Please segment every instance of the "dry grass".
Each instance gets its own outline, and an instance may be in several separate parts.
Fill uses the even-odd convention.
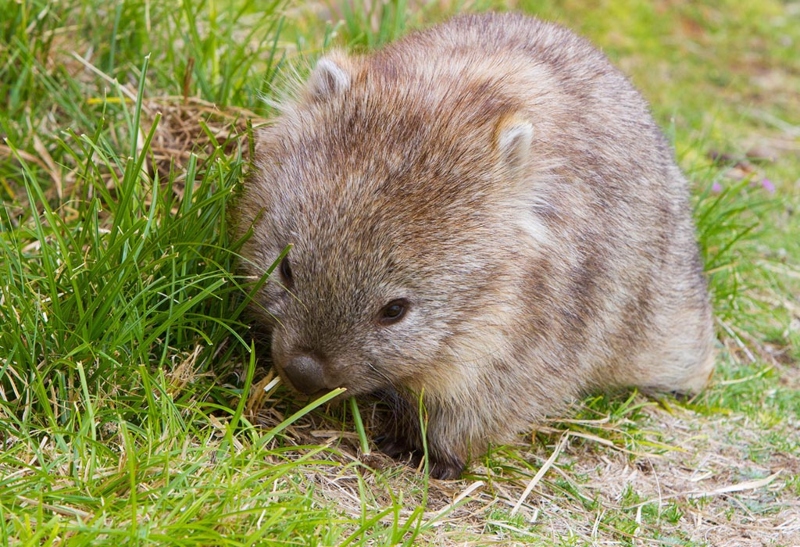
[[[377,510],[390,504],[390,496],[402,495],[406,509],[400,516],[410,517],[415,506],[427,502],[423,522],[437,532],[429,539],[431,545],[517,545],[557,543],[570,536],[579,544],[606,545],[637,544],[671,545],[680,542],[726,546],[800,545],[800,457],[794,453],[765,451],[765,456],[754,461],[752,449],[763,445],[761,423],[745,414],[702,414],[674,401],[654,401],[637,394],[632,405],[642,407],[635,420],[607,415],[587,420],[561,420],[539,428],[532,443],[523,442],[472,464],[466,477],[458,481],[430,481],[425,493],[420,473],[379,453],[361,455],[356,434],[342,429],[342,422],[332,422],[323,414],[313,415],[288,431],[299,447],[320,444],[336,447],[330,471],[311,470],[319,503],[334,505],[354,519],[363,513],[364,487],[368,488],[368,502]],[[287,401],[263,396],[263,384],[276,385],[271,375],[254,388],[253,420],[268,429],[285,419],[279,410]],[[774,364],[784,382],[795,390],[800,383],[797,365]],[[791,420],[773,433],[798,440],[799,424]],[[709,390],[724,389],[724,381]],[[333,407],[326,410],[335,415],[341,410]]]

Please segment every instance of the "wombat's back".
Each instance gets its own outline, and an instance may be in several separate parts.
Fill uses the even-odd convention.
[[[489,440],[503,440],[588,390],[632,385],[647,390],[693,392],[705,385],[713,365],[713,330],[705,280],[694,234],[687,184],[644,100],[598,50],[565,29],[524,16],[489,14],[460,17],[360,58],[334,52],[321,60],[297,98],[260,137],[255,171],[240,201],[240,226],[255,230],[244,250],[247,270],[260,276],[287,243],[295,245],[258,300],[272,329],[272,351],[276,368],[292,386],[307,393],[345,385],[351,393],[390,392],[397,402],[400,430],[388,436],[390,454],[420,449],[415,397],[423,392],[429,415],[429,448],[442,477],[458,472],[469,454],[482,451]]]
[[[513,13],[461,16],[428,32],[417,34],[373,57],[376,66],[400,66],[436,82],[444,80],[461,89],[483,85],[489,90],[504,89],[504,101],[519,101],[518,115],[531,120],[533,130],[527,198],[535,220],[517,219],[533,231],[533,243],[528,250],[529,272],[524,293],[531,326],[525,335],[551,341],[535,360],[548,361],[546,354],[560,354],[559,367],[569,383],[582,390],[613,385],[636,386],[651,391],[696,392],[706,384],[712,368],[714,337],[707,288],[697,247],[686,180],[674,162],[671,149],[650,114],[649,107],[625,77],[585,40],[560,27]]]

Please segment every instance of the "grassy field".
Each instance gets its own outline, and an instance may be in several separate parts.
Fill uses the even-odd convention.
[[[477,2],[257,3],[246,0],[162,3],[139,0],[111,3],[94,0],[1,0],[0,5],[0,404],[0,545],[560,545],[800,546],[800,40],[800,1],[724,0],[695,3],[662,0]],[[255,351],[244,307],[253,286],[235,274],[237,242],[228,233],[226,217],[247,167],[251,129],[273,114],[262,97],[279,97],[288,77],[305,69],[328,46],[367,50],[460,10],[519,9],[561,22],[597,42],[647,96],[693,183],[697,220],[716,310],[720,356],[710,389],[692,401],[654,400],[635,393],[588,397],[568,416],[544,424],[513,446],[495,447],[459,481],[440,482],[361,447],[349,406],[319,401],[305,408],[280,387]],[[361,410],[370,429],[370,407]]]

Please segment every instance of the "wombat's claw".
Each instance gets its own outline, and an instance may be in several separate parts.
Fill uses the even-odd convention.
[[[383,442],[385,441],[386,437],[386,435],[378,435],[373,437],[373,442],[374,442],[376,446],[380,447]]]
[[[420,451],[405,439],[388,434],[378,436],[374,438],[374,442],[383,453],[396,460],[407,462],[413,465],[417,465],[421,459],[419,455]]]
[[[423,451],[404,438],[390,435],[381,435],[374,438],[374,442],[383,453],[396,460],[407,464],[417,468],[422,460]],[[435,479],[446,480],[458,479],[463,471],[464,463],[454,456],[440,458],[430,455],[430,476]]]
[[[430,477],[441,480],[454,480],[460,478],[460,477],[464,469],[464,463],[456,459],[438,460],[434,460],[432,459],[430,463]]]
[[[685,403],[689,402],[697,395],[696,393],[680,391],[671,391],[667,394],[680,403]]]

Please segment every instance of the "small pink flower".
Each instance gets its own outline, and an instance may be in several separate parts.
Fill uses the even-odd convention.
[[[718,182],[714,182],[711,188],[711,191],[714,193],[719,193],[722,191],[722,187],[720,183]]]
[[[763,178],[761,182],[761,185],[763,189],[770,193],[774,193],[776,189],[774,184],[767,178]]]

